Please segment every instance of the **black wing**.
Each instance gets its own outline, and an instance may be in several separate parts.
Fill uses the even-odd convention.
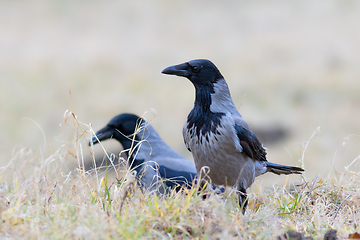
[[[237,124],[235,124],[235,130],[241,145],[243,149],[243,153],[255,160],[263,161],[267,161],[266,158],[266,152],[262,145],[255,135],[249,130]]]

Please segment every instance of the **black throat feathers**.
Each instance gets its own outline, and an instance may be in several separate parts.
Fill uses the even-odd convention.
[[[195,85],[196,93],[195,102],[193,108],[189,114],[187,119],[188,125],[188,129],[192,137],[196,133],[197,136],[203,135],[204,136],[211,132],[215,134],[219,134],[217,127],[221,125],[221,118],[226,114],[221,112],[215,112],[215,113],[210,110],[211,102],[212,104],[211,94],[215,93],[213,84],[208,84],[204,85]]]

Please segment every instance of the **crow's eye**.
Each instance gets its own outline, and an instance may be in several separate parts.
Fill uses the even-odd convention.
[[[196,73],[200,71],[201,70],[197,67],[195,65],[192,69],[193,72]]]

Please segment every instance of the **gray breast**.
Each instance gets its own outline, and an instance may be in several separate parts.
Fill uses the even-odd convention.
[[[198,174],[200,173],[200,169],[205,166],[209,167],[210,171],[209,176],[213,184],[226,185],[234,186],[239,179],[241,179],[246,187],[250,186],[254,180],[255,176],[255,168],[254,161],[249,158],[238,150],[236,146],[236,136],[235,132],[231,131],[233,129],[229,122],[227,127],[226,120],[223,125],[217,127],[217,131],[207,133],[203,135],[197,135],[196,132],[195,125],[189,128],[186,122],[184,126],[183,131],[184,140],[191,149]]]

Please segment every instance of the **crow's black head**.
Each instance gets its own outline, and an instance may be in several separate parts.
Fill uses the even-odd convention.
[[[101,141],[113,138],[119,141],[123,145],[124,149],[131,147],[132,138],[130,135],[134,134],[135,129],[145,122],[145,120],[138,116],[131,114],[124,113],[116,116],[110,120],[108,124],[103,128],[96,132],[96,133],[89,142],[89,145],[98,143],[98,140]]]
[[[194,60],[180,64],[168,67],[161,72],[165,74],[181,76],[188,78],[194,85],[206,85],[217,82],[217,80],[222,79],[223,77],[220,72],[217,68],[211,61],[204,59],[197,59],[199,60]]]
[[[187,126],[189,133],[193,127],[197,136],[205,135],[209,132],[216,133],[217,129],[221,122],[221,118],[226,114],[220,111],[221,109],[214,109],[218,111],[214,112],[210,109],[213,102],[211,94],[215,94],[215,88],[216,84],[224,85],[226,89],[219,93],[222,94],[229,94],[227,86],[223,77],[218,69],[211,61],[204,59],[198,59],[177,65],[171,66],[163,70],[162,73],[167,74],[181,76],[188,78],[192,82],[195,87],[195,99],[194,106],[187,119]]]

